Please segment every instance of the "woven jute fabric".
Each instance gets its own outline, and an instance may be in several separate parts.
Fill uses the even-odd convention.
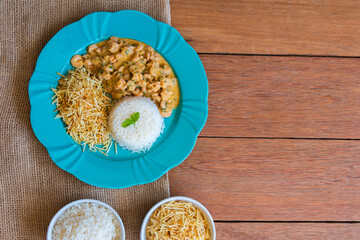
[[[156,19],[170,24],[170,8],[168,0],[114,0],[110,1],[102,0],[0,0],[0,46],[1,50],[0,81],[0,117],[1,121],[0,142],[0,239],[45,239],[48,225],[54,214],[64,205],[75,200],[87,198],[95,199],[106,202],[116,210],[123,220],[126,230],[127,239],[139,239],[141,223],[148,210],[157,202],[169,196],[168,180],[166,175],[152,183],[117,190],[100,188],[85,184],[70,174],[57,167],[52,161],[43,145],[36,139],[30,124],[30,107],[28,95],[28,83],[35,66],[37,58],[45,44],[62,28],[92,12],[103,11],[113,12],[126,9],[138,10],[147,14]]]

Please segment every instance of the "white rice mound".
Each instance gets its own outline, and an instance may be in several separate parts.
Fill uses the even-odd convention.
[[[120,239],[120,224],[112,212],[108,209],[101,205],[89,203],[81,203],[73,206],[65,211],[56,222],[52,231],[52,240],[87,240],[89,239],[94,240],[116,240]]]
[[[149,98],[143,97],[127,97],[113,105],[109,117],[109,127],[113,138],[120,146],[133,152],[143,152],[149,149],[164,130],[164,118],[161,116],[157,107]],[[139,112],[140,116],[136,123],[124,128],[121,124],[135,112]]]

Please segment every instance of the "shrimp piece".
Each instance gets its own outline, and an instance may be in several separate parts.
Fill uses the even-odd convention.
[[[152,80],[152,76],[149,74],[144,74],[144,78],[148,81],[151,81]]]
[[[165,89],[169,86],[169,83],[165,81],[164,80],[161,84],[161,86],[164,90]]]
[[[125,67],[122,65],[123,66],[119,67],[118,72],[122,72],[121,73],[123,72]]]
[[[161,99],[158,93],[154,93],[150,96],[152,96],[153,101],[158,102],[162,101],[161,100]]]
[[[118,39],[120,38],[114,36],[110,37],[110,40],[114,42],[118,42],[120,40]]]
[[[171,116],[172,110],[171,109],[167,109],[164,111],[160,111],[160,115],[164,116],[162,117],[167,117]]]
[[[135,82],[140,82],[142,78],[141,74],[137,74],[139,73],[135,74],[134,74],[131,79],[132,80],[137,81]]]
[[[142,96],[143,94],[142,90],[141,92],[139,88],[138,88],[133,91],[131,92],[136,96]]]
[[[160,82],[156,82],[152,84],[151,89],[153,92],[156,92],[160,90],[161,86]]]
[[[124,90],[126,83],[126,81],[125,80],[121,78],[120,80],[116,82],[115,87],[114,85],[115,90]]]
[[[162,91],[161,94],[160,93],[162,99],[165,100],[169,99],[170,97],[170,93],[168,92]]]
[[[103,70],[108,73],[112,73],[114,70],[114,68],[112,64],[108,64],[110,65],[103,66]]]
[[[92,53],[93,52],[97,49],[98,49],[98,46],[95,44],[93,44],[89,46],[88,49],[88,53]]]
[[[163,68],[163,72],[167,75],[171,74],[172,71],[169,65],[164,65],[162,66]]]
[[[128,81],[127,83],[127,87],[128,91],[130,91],[131,92],[135,90],[136,86],[136,84],[132,81]]]
[[[139,81],[139,83],[138,83],[140,87],[144,90],[146,90],[146,81]]]
[[[118,92],[113,93],[113,95],[112,95],[114,99],[119,99],[123,97],[124,93],[122,91]]]
[[[112,76],[110,73],[104,73],[100,75],[102,76],[101,77],[106,80],[110,80]]]
[[[116,52],[120,49],[120,45],[118,43],[114,42],[112,42],[112,44],[111,42],[109,46],[109,50],[111,53],[115,53]]]
[[[130,72],[127,70],[125,70],[124,73],[124,78],[126,81],[130,80]]]
[[[149,45],[145,47],[147,48],[145,50],[152,52],[155,50],[150,46]]]
[[[161,101],[160,105],[162,109],[166,109],[167,105],[166,101],[162,100],[164,101]]]
[[[102,61],[108,62],[110,57],[109,55],[106,55],[102,57]]]
[[[91,59],[86,59],[84,62],[84,67],[88,69],[90,69],[92,64],[91,61]]]
[[[117,60],[116,55],[111,55],[109,58],[109,62],[111,63],[115,63],[118,59]]]
[[[140,44],[136,47],[135,51],[138,52],[142,50],[144,46],[144,44],[138,43]]]
[[[121,52],[120,52],[115,55],[115,56],[117,60],[118,60],[124,57],[123,53]]]
[[[140,58],[138,55],[134,55],[134,57],[132,59],[133,62],[137,62],[141,59]]]
[[[146,52],[145,57],[146,61],[149,61],[150,59],[150,53],[148,52]]]
[[[97,48],[95,51],[96,53],[101,54],[102,50],[101,48]]]
[[[84,64],[84,58],[80,55],[74,55],[71,60],[71,65],[76,68],[78,67],[82,67]]]

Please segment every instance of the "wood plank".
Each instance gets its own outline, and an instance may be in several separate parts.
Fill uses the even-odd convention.
[[[209,117],[201,136],[240,137],[287,137],[310,138],[345,138],[360,139],[360,59],[338,58],[298,57],[250,56],[217,55],[200,55],[208,75],[209,87]]]
[[[217,239],[222,240],[235,240],[233,239],[242,240],[290,240],[288,239],[297,240],[313,240],[317,239],[336,240],[342,239],[351,240],[358,240],[360,235],[360,223],[353,224],[339,223],[216,223]]]
[[[335,55],[340,56],[360,56],[360,50],[360,10],[360,1],[354,0],[340,1],[336,0],[318,1],[299,0],[295,1],[287,0],[231,0],[223,1],[215,0],[171,0],[172,24],[198,52],[257,54]]]
[[[181,165],[171,170],[169,175],[171,196],[187,196],[198,200],[204,204],[212,214],[215,220],[242,221],[360,221],[360,141],[338,140],[260,139],[199,138],[193,152]]]

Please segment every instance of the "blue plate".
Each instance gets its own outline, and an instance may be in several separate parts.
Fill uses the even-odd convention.
[[[194,50],[183,38],[177,30],[166,24],[155,20],[147,15],[136,11],[125,10],[113,13],[107,12],[98,12],[87,15],[79,21],[69,25],[58,32],[46,45],[39,56],[36,67],[29,84],[29,94],[31,106],[31,121],[32,127],[38,139],[46,148],[51,158],[59,167],[75,176],[86,183],[100,187],[109,188],[122,188],[134,185],[147,183],[158,179],[170,169],[181,163],[190,153],[194,146],[198,135],[206,122],[208,110],[207,106],[208,92],[207,78],[202,63]],[[66,134],[64,122],[60,119],[55,119],[55,105],[51,105],[53,94],[51,87],[56,88],[59,78],[57,73],[66,74],[71,67],[70,60],[74,54],[84,54],[88,45],[107,39],[112,36],[134,39],[145,43],[151,46],[167,60],[173,69],[178,79],[180,88],[180,103],[169,118],[165,118],[165,130],[149,151],[142,153],[132,153],[119,147],[116,155],[113,146],[108,156],[87,149],[83,152],[82,147],[73,141],[71,137]]]

